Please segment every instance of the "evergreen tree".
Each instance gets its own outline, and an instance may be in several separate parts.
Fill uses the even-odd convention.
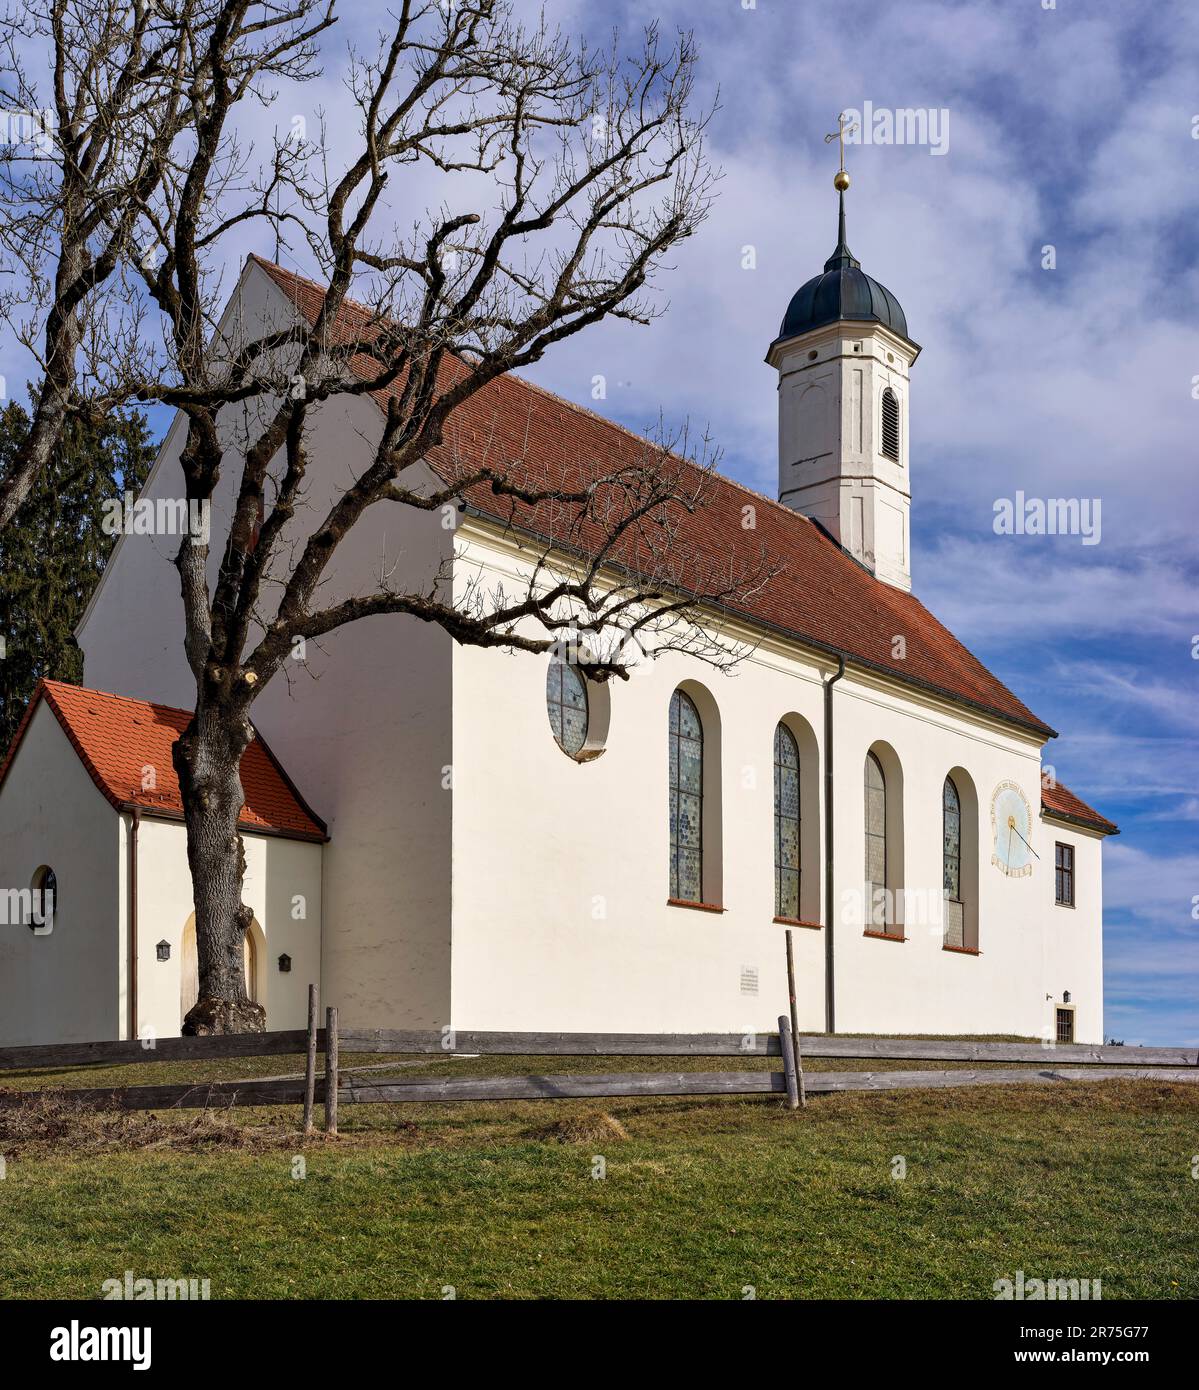
[[[114,414],[97,422],[72,418],[47,468],[0,536],[0,749],[7,749],[39,677],[75,682],[82,680],[82,656],[72,636],[117,540],[102,528],[103,502],[141,489],[155,453],[144,414],[133,412]],[[0,474],[6,468],[30,429],[29,414],[19,403],[11,402],[0,411]]]

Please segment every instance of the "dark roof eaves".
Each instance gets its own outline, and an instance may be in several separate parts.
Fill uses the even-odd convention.
[[[1105,836],[1115,836],[1121,833],[1117,825],[1096,813],[1094,819],[1048,807],[1042,800],[1041,811],[1042,817],[1097,832]]]

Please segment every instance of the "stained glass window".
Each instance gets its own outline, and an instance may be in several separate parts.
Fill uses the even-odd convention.
[[[799,759],[797,743],[789,728],[781,723],[776,726],[774,741],[774,819],[775,841],[775,916],[799,919],[800,885],[800,814]]]
[[[702,812],[703,732],[698,712],[692,700],[682,691],[674,691],[670,705],[669,748],[670,821],[670,897],[682,901],[702,902]]]
[[[882,766],[875,754],[868,753],[865,765],[865,867],[866,921],[868,931],[887,931],[886,894],[887,883],[886,784]]]
[[[946,945],[964,947],[964,912],[961,890],[961,810],[959,794],[952,778],[946,777],[943,788],[943,887],[946,899]]]
[[[588,697],[583,679],[576,668],[565,662],[555,659],[549,665],[546,695],[549,720],[557,743],[570,757],[577,757],[586,742],[588,727]]]

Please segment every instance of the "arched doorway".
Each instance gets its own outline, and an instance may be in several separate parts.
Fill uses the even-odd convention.
[[[189,917],[183,930],[180,963],[180,1023],[198,1000],[198,967],[195,918],[194,912]],[[260,1003],[261,962],[265,958],[263,932],[255,918],[243,938],[243,955],[247,994],[252,1003]]]

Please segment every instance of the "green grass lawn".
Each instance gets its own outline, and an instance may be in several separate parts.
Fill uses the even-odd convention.
[[[997,1277],[1102,1279],[1104,1298],[1199,1297],[1199,1183],[1190,1175],[1199,1144],[1199,1087],[1119,1081],[1050,1086],[815,1097],[805,1112],[789,1113],[776,1098],[577,1101],[348,1107],[339,1139],[299,1144],[294,1110],[86,1116],[0,1111],[0,1151],[7,1155],[7,1175],[0,1185],[0,1297],[96,1297],[107,1277],[209,1278],[213,1297],[439,1298],[451,1286],[459,1297],[742,1298],[812,1297],[991,1298]],[[405,1075],[729,1066],[719,1059],[424,1059]],[[84,1067],[54,1079],[75,1086],[212,1077],[210,1064],[157,1064],[110,1074]],[[296,1069],[293,1058],[231,1063],[235,1075],[283,1075]],[[49,1085],[49,1076],[2,1077],[4,1085]],[[892,1178],[895,1156],[906,1160],[906,1178]],[[293,1177],[301,1153],[307,1176]]]

